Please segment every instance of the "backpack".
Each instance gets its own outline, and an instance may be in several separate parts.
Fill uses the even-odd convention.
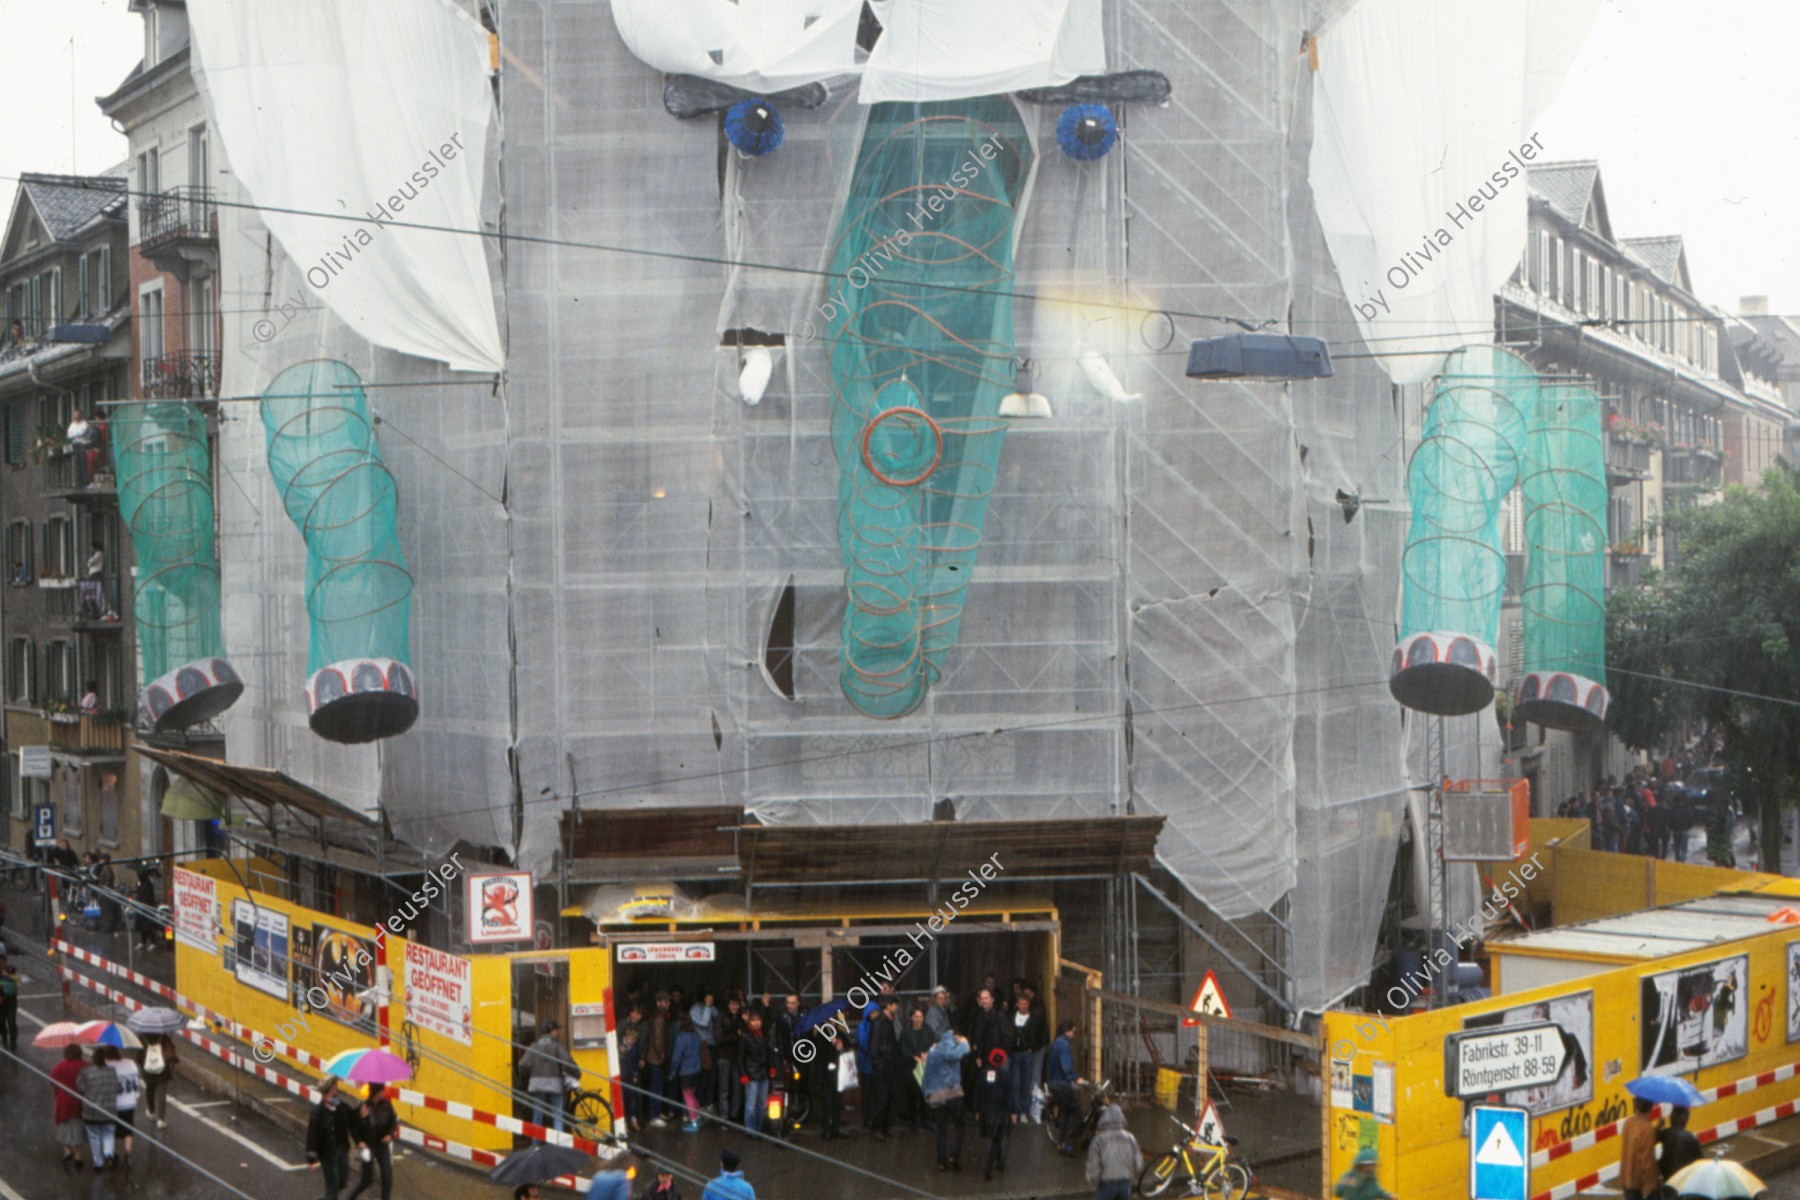
[[[146,1047],[143,1069],[147,1074],[161,1074],[167,1069],[162,1046],[158,1043],[152,1043]]]

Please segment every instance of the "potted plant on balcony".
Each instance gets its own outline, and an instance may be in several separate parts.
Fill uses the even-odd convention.
[[[50,723],[54,725],[75,725],[79,723],[80,717],[75,703],[67,700],[56,699],[44,702],[43,710]]]
[[[41,423],[36,432],[31,451],[32,461],[36,464],[43,464],[51,459],[61,457],[69,451],[69,445],[66,430],[58,425]]]
[[[1639,556],[1644,552],[1641,542],[1634,540],[1626,540],[1613,544],[1612,553],[1617,558],[1629,558]]]

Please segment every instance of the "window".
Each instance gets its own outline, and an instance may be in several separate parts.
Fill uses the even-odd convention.
[[[29,704],[33,702],[35,694],[35,649],[29,638],[15,637],[9,640],[6,664],[6,687],[8,699],[14,703]]]
[[[46,677],[45,701],[72,703],[79,698],[77,675],[76,648],[73,642],[63,639],[54,639],[47,644],[45,661]]]
[[[199,353],[210,353],[214,347],[214,329],[216,318],[215,289],[217,281],[209,277],[198,281],[189,293],[190,303],[190,326],[187,343],[190,348]]]
[[[96,642],[97,662],[90,664],[89,678],[95,679],[99,689],[100,706],[103,711],[111,709],[124,709],[126,705],[126,682],[122,649],[116,638]]]
[[[1560,272],[1561,252],[1559,239],[1553,236],[1546,236],[1545,295],[1553,300],[1560,296]]]
[[[113,848],[119,846],[119,805],[117,793],[118,776],[109,773],[102,775],[99,798],[99,841]]]
[[[47,326],[53,326],[62,322],[65,318],[62,283],[63,279],[61,267],[53,267],[46,274],[49,303]]]
[[[164,354],[164,299],[162,287],[160,283],[144,288],[139,297],[140,346],[143,360],[159,358]]]
[[[1533,292],[1541,291],[1543,279],[1543,246],[1544,234],[1541,229],[1533,229],[1529,235],[1526,262],[1526,272],[1525,281]]]
[[[30,582],[36,579],[34,545],[31,522],[22,519],[8,523],[6,534],[6,566],[9,584],[17,581]]]
[[[204,189],[210,186],[210,147],[207,127],[203,124],[190,129],[188,136],[188,165],[190,186],[196,189]]]
[[[27,307],[27,315],[24,323],[28,334],[34,337],[41,337],[43,332],[42,326],[43,308],[43,276],[34,274],[29,280],[29,297]]]
[[[143,70],[147,71],[160,63],[159,47],[160,37],[160,29],[159,12],[155,3],[145,5],[144,16],[145,48],[143,59]]]
[[[58,768],[61,778],[64,793],[63,797],[62,828],[58,834],[79,838],[85,836],[85,829],[82,805],[81,783],[79,771],[65,764]]]
[[[27,439],[25,415],[22,405],[7,405],[4,409],[5,463],[16,467],[25,463]]]
[[[68,516],[52,516],[45,521],[44,528],[42,571],[43,579],[76,579],[74,531],[73,523]]]

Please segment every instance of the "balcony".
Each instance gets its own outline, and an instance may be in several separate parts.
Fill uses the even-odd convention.
[[[1718,488],[1722,482],[1722,460],[1716,451],[1708,447],[1672,447],[1664,452],[1664,484],[1675,486],[1690,486],[1699,492]]]
[[[50,713],[49,718],[49,743],[52,748],[81,753],[114,754],[122,753],[124,744],[124,724],[116,718],[105,716],[87,716],[68,713]]]
[[[219,383],[220,355],[216,352],[183,351],[144,358],[142,365],[142,384],[144,396],[149,399],[216,399]]]
[[[1651,448],[1648,442],[1629,434],[1610,432],[1607,436],[1605,451],[1606,470],[1610,480],[1636,481],[1648,478],[1651,470]]]
[[[139,200],[139,249],[158,269],[172,274],[185,283],[193,267],[198,264],[216,274],[218,267],[217,209],[210,190],[202,187],[181,187]]]
[[[1607,584],[1608,590],[1638,586],[1642,581],[1643,573],[1650,567],[1650,555],[1643,553],[1622,553],[1616,550],[1609,555],[1608,563]]]
[[[86,457],[89,452],[66,447],[48,452],[41,459],[44,472],[42,487],[45,498],[65,500],[74,503],[116,503],[117,495],[108,457],[104,432],[98,445],[93,449],[91,459]]]

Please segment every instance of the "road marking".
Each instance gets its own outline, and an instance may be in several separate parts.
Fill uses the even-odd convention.
[[[168,1103],[173,1107],[239,1144],[283,1171],[297,1171],[305,1169],[304,1164],[298,1165],[288,1163],[251,1140],[203,1115],[193,1107],[169,1096]]]
[[[0,1179],[0,1197],[4,1197],[4,1200],[26,1200],[23,1196],[12,1188],[2,1179]]]
[[[231,1104],[231,1101],[218,1100],[205,1102],[196,1103],[186,1106],[192,1109],[203,1109],[226,1106]]]
[[[61,998],[61,992],[53,992],[51,993],[42,993],[22,995],[17,999],[24,1000],[48,999]]]
[[[27,1010],[21,1008],[17,1010],[17,1015],[36,1025],[40,1029],[44,1028],[47,1023]]]

